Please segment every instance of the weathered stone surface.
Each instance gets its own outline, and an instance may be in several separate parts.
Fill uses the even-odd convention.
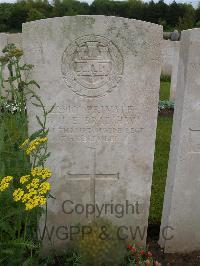
[[[144,234],[143,238],[136,233],[135,239],[145,244],[148,219],[155,137],[156,133],[157,107],[159,95],[159,83],[161,68],[161,55],[162,27],[150,23],[122,18],[101,16],[74,16],[42,20],[23,24],[23,45],[26,62],[36,65],[31,77],[37,80],[41,86],[39,93],[45,99],[45,103],[49,106],[56,102],[56,107],[50,117],[48,125],[50,129],[49,138],[49,148],[52,153],[48,163],[54,174],[52,181],[52,193],[57,199],[49,199],[48,224],[49,232],[54,225],[52,236],[55,247],[62,247],[65,242],[57,238],[67,238],[65,226],[59,232],[59,226],[84,224],[93,219],[94,215],[77,214],[73,213],[68,215],[63,212],[62,205],[64,201],[70,200],[77,204],[96,204],[100,207],[104,204],[121,204],[125,205],[127,200],[133,204],[139,203],[138,213],[133,214],[131,209],[120,218],[116,218],[116,209],[112,215],[110,208],[107,214],[103,211],[103,216],[111,220],[119,226],[125,226],[125,234],[131,238],[131,229],[134,235],[137,225]],[[29,123],[30,132],[38,128],[34,117],[38,111],[28,103]],[[97,209],[95,215],[98,216]]]
[[[2,50],[7,44],[7,34],[5,33],[0,33],[0,57],[2,54]]]
[[[174,44],[173,54],[172,71],[171,79],[170,92],[170,100],[172,101],[176,100],[175,99],[177,84],[178,71],[179,59],[180,43],[180,41],[176,41],[178,42],[173,42]]]
[[[20,33],[9,34],[5,33],[0,33],[0,54],[2,53],[2,49],[9,43],[14,43],[18,48],[22,48],[22,34]]]
[[[172,74],[172,70],[174,66],[175,61],[174,61],[173,57],[176,49],[177,49],[177,42],[176,42],[169,40],[163,40],[162,43],[162,47],[161,51],[162,55],[162,68],[161,66],[162,74],[165,75],[170,75]]]
[[[7,45],[7,40],[8,42],[7,38],[7,34],[5,33],[0,33],[0,56],[4,56],[3,55],[2,51],[5,46]],[[0,96],[1,96],[3,95],[4,97],[6,92],[4,91],[6,90],[4,86],[3,89],[1,86],[0,88]],[[3,74],[5,70],[3,68]]]
[[[22,48],[22,34],[20,33],[11,33],[13,34],[8,34],[8,43],[13,43],[15,44],[17,48]]]
[[[18,48],[22,48],[22,34],[20,33],[6,34],[8,33],[0,33],[0,54],[2,53],[2,49],[9,43],[14,43]]]
[[[194,29],[182,32],[179,62],[178,79],[178,84],[175,103],[175,109],[172,136],[169,164],[165,195],[163,214],[161,226],[161,231],[168,226],[170,227],[167,234],[167,238],[173,237],[168,241],[161,233],[160,238],[160,243],[166,252],[188,252],[200,249],[200,206],[199,202],[200,180],[200,119],[200,33],[200,29]]]
[[[161,56],[162,60],[162,68],[161,68],[163,76],[164,75],[171,75],[172,68],[172,64],[173,48],[173,42],[169,40],[163,40],[162,43],[162,47],[161,51],[162,57]]]

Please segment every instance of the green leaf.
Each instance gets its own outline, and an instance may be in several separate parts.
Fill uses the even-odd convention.
[[[22,266],[33,266],[38,264],[38,259],[37,259],[33,257],[30,257],[26,259],[22,264]]]
[[[54,104],[51,108],[47,113],[48,114],[52,112],[56,105],[56,103],[54,103]]]
[[[25,64],[21,66],[20,69],[21,70],[31,70],[34,66],[30,64]]]
[[[43,133],[43,129],[41,129],[37,131],[32,134],[29,138],[30,142],[31,141],[35,139],[40,136],[41,136],[41,133]]]
[[[13,76],[10,76],[8,79],[9,82],[13,82],[13,81],[17,80],[17,77]]]
[[[13,230],[12,226],[8,224],[5,220],[5,222],[1,222],[0,225],[0,229],[1,233],[6,232],[12,239],[15,235],[15,230]]]
[[[39,160],[38,161],[39,166],[40,165],[44,164],[47,159],[50,155],[52,153],[49,152],[48,154],[41,156]]]

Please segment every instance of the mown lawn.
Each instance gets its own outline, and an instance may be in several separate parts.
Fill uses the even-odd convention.
[[[149,223],[153,224],[155,223],[159,223],[161,219],[163,203],[165,187],[166,177],[167,175],[168,161],[170,146],[171,134],[173,118],[171,117],[165,117],[159,116],[157,124],[157,132],[155,148],[154,166],[152,186],[151,204],[150,208]],[[160,100],[168,100],[169,96],[170,82],[162,81],[161,83],[160,96]]]
[[[165,187],[165,183],[167,174],[168,160],[170,145],[171,134],[172,124],[172,117],[159,117],[158,119],[157,130],[156,145],[154,161],[154,166],[152,186],[151,205],[150,210],[149,223],[159,223],[161,219],[162,212],[163,202]]]
[[[160,100],[169,100],[170,92],[170,82],[166,81],[161,81],[160,96]]]
[[[172,123],[172,117],[158,117],[157,134],[155,155],[154,166],[153,178],[152,191],[150,212],[149,223],[158,223],[161,218],[163,201],[167,171],[169,150],[171,133]],[[19,176],[26,173],[29,166],[27,159],[24,155],[19,149],[19,145],[22,140],[26,138],[26,132],[22,134],[19,129],[22,128],[20,118],[16,115],[12,115],[10,114],[4,122],[4,125],[0,120],[0,176],[8,175]],[[160,99],[165,100],[169,98],[169,89],[170,83],[165,81],[166,82],[161,82]],[[5,132],[5,128],[7,128],[9,132]]]

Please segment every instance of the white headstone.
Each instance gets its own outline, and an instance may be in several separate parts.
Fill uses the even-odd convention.
[[[172,71],[171,79],[170,92],[170,100],[172,101],[176,100],[175,99],[177,84],[178,70],[179,60],[180,43],[180,41],[175,42],[175,41],[173,42],[174,46],[173,54]]]
[[[0,33],[0,56],[3,56],[4,55],[2,51],[7,44],[8,44],[8,40],[7,35],[6,33]],[[0,87],[0,96],[5,96],[6,90],[5,85],[4,83],[4,87]],[[3,68],[3,75],[5,71]]]
[[[101,16],[74,16],[42,20],[23,24],[23,45],[26,62],[36,65],[31,77],[38,81],[41,86],[39,93],[45,100],[46,105],[50,106],[56,102],[56,107],[50,117],[48,124],[50,129],[49,136],[49,148],[51,155],[48,164],[54,174],[52,181],[52,193],[57,199],[49,199],[48,224],[49,232],[54,227],[52,237],[56,248],[61,247],[65,242],[57,238],[63,238],[67,241],[66,228],[61,226],[83,224],[94,219],[94,215],[78,214],[74,211],[70,216],[63,212],[62,205],[67,200],[71,200],[75,205],[69,203],[64,205],[67,210],[80,204],[94,204],[100,208],[106,204],[113,204],[113,214],[110,209],[102,211],[102,216],[111,220],[114,224],[125,227],[125,234],[131,238],[131,229],[133,233],[140,227],[143,238],[136,233],[135,237],[140,243],[145,243],[149,209],[157,116],[157,108],[159,97],[159,83],[161,68],[161,55],[162,27],[154,24],[122,18]],[[29,105],[29,126],[30,132],[37,128],[34,116],[36,112],[34,106]],[[123,215],[119,219],[116,208],[117,204],[122,204],[125,209]],[[136,206],[139,203],[138,214],[136,208],[134,215],[131,207],[126,206],[127,202]],[[80,205],[77,211],[81,212]],[[97,208],[95,215],[98,216]]]
[[[13,34],[8,34],[8,43],[13,43],[15,44],[17,48],[22,48],[22,34],[20,33],[11,33]]]
[[[5,33],[0,33],[0,57],[2,54],[2,50],[7,44],[7,34]]]
[[[194,29],[182,32],[179,63],[178,78],[178,85],[176,94],[175,107],[171,146],[165,195],[163,213],[161,226],[160,243],[166,252],[188,252],[200,249],[200,29]]]
[[[161,68],[163,76],[164,75],[171,75],[172,71],[173,54],[173,42],[169,40],[163,40],[162,43],[162,47],[161,51],[162,57],[162,68]]]

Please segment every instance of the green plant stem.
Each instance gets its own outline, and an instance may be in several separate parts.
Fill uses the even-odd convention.
[[[47,110],[41,99],[30,87],[34,85],[39,88],[39,85],[34,80],[28,81],[26,74],[25,76],[23,71],[31,70],[32,66],[25,64],[20,66],[20,52],[18,55],[15,45],[8,45],[5,49],[5,61],[4,65],[0,61],[0,98],[1,96],[3,84],[5,84],[8,92],[5,98],[5,103],[9,103],[11,99],[17,107],[17,114],[10,117],[9,111],[5,117],[5,119],[3,114],[1,121],[2,126],[8,133],[8,138],[11,142],[11,145],[18,144],[15,138],[20,136],[20,142],[26,135],[18,132],[24,132],[27,128],[26,96],[30,93],[32,98],[36,101],[35,105],[39,107],[42,118],[36,117],[40,126],[40,128],[30,141],[38,137],[44,137],[48,136],[47,121],[48,114],[53,110],[53,105],[50,110]],[[32,219],[34,216],[34,230],[35,230],[38,225],[41,212],[41,207],[36,209],[37,218],[34,215],[34,211],[24,212],[24,206],[19,204],[17,207],[17,211],[15,210],[13,217],[11,215],[10,219],[15,218],[15,227],[10,238],[13,239],[12,235],[16,238],[18,238],[13,240],[23,240],[16,244],[23,248],[27,248],[27,241],[29,236],[35,239],[35,231],[29,230],[27,226],[32,225]],[[30,168],[37,166],[44,168],[45,166],[45,162],[49,155],[47,141],[38,146],[38,149],[31,153],[29,159],[33,159],[33,165],[29,164]],[[44,226],[42,234],[42,239],[44,239],[47,225],[47,217],[48,205],[46,201],[44,219]],[[13,200],[12,193],[19,185],[19,181],[16,180],[11,192],[11,200]],[[9,78],[5,80],[4,73],[4,66],[8,68],[9,74]],[[34,247],[29,248],[29,255],[34,256]],[[5,234],[0,232],[0,238],[4,241]],[[25,174],[20,172],[15,175],[18,177]],[[38,230],[37,232],[37,239],[39,243]],[[23,157],[24,159],[25,153],[24,152]],[[17,213],[16,218],[14,215]],[[16,131],[16,125],[18,126]],[[20,154],[20,160],[22,157]]]
[[[21,216],[21,212],[19,212],[19,215],[18,220],[19,218],[18,225],[18,233],[17,236],[18,234],[18,239],[20,239],[21,227],[21,219],[22,221]],[[19,205],[19,209],[22,209],[20,207]]]
[[[24,233],[24,238],[23,238],[25,242],[26,238],[27,227],[28,223],[29,213],[27,213],[26,216],[25,220]]]
[[[47,212],[48,208],[47,203],[46,201],[45,210],[45,219],[44,226],[42,234],[42,238],[41,238],[43,241],[45,234],[47,223]]]

